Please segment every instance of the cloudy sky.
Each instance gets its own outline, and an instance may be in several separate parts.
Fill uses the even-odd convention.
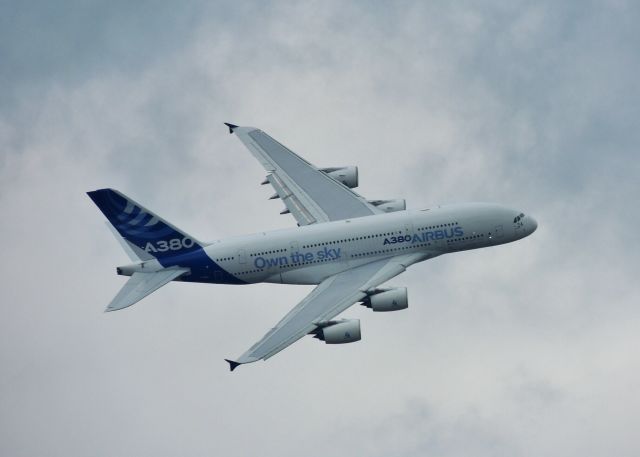
[[[379,456],[637,456],[640,452],[637,412],[640,408],[640,305],[638,224],[640,117],[640,8],[637,2],[616,1],[296,2],[0,2],[0,312],[0,454],[10,456],[243,456],[356,455]],[[540,227],[532,237],[510,245],[442,257],[416,266],[391,283],[409,287],[410,309],[383,315],[355,306],[342,315],[362,319],[363,342],[331,348],[307,337],[274,358],[229,372],[222,358],[240,355],[311,289],[303,286],[231,286],[171,284],[126,311],[104,314],[102,310],[124,283],[113,268],[128,261],[85,192],[106,186],[120,189],[202,240],[293,226],[293,218],[279,215],[281,202],[269,201],[262,168],[222,124],[226,121],[260,127],[319,166],[359,165],[362,194],[372,198],[406,197],[411,209],[458,201],[495,201],[535,215]]]

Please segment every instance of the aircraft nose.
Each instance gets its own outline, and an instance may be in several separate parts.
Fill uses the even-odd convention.
[[[535,232],[538,226],[538,224],[536,220],[533,217],[529,216],[528,217],[527,225],[531,233]]]

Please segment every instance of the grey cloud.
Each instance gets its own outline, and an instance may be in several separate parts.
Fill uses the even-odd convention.
[[[0,210],[2,313],[0,324],[0,450],[7,455],[292,455],[340,452],[358,455],[636,455],[639,446],[633,426],[639,376],[633,348],[638,347],[637,243],[632,243],[638,218],[632,204],[638,198],[637,127],[638,10],[634,3],[450,3],[443,5],[416,2],[204,3],[176,4],[155,2],[133,6],[117,3],[11,5],[1,19]],[[119,188],[198,237],[207,239],[293,225],[259,184],[263,171],[221,123],[227,121],[259,126],[318,165],[359,164],[364,196],[407,197],[412,208],[460,200],[492,200],[524,208],[541,222],[535,235],[514,245],[439,258],[411,269],[394,283],[410,286],[410,310],[382,316],[356,306],[344,314],[363,320],[363,343],[330,348],[307,338],[276,357],[230,374],[221,359],[242,352],[310,290],[306,287],[170,285],[129,310],[106,315],[101,310],[123,283],[112,270],[126,260],[84,192],[104,185]]]

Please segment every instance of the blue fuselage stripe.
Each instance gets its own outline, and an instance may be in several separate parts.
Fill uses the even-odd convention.
[[[181,280],[187,282],[198,282],[228,284],[246,284],[246,282],[239,279],[222,268],[206,254],[203,248],[199,247],[198,249],[184,254],[168,257],[158,258],[158,260],[163,267],[181,266],[190,268],[190,274],[181,277]]]

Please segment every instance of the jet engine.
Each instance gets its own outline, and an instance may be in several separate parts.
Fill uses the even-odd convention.
[[[345,167],[337,167],[323,168],[319,170],[326,173],[349,188],[354,188],[358,187],[358,168],[355,166],[349,166]]]
[[[392,199],[390,200],[369,200],[368,202],[373,205],[385,212],[389,213],[392,212],[402,211],[406,210],[406,199]]]
[[[337,344],[350,343],[358,341],[361,339],[360,323],[359,319],[345,319],[341,320],[333,321],[324,326],[314,331],[315,337],[328,344]]]
[[[363,302],[364,306],[370,308],[375,312],[385,312],[401,310],[408,308],[408,302],[407,287],[399,287],[401,288],[375,289]]]

